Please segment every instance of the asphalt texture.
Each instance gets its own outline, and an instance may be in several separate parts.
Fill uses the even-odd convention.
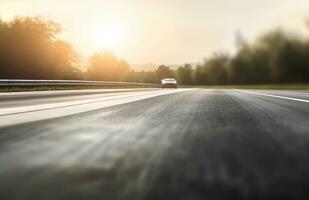
[[[282,199],[304,200],[309,198],[309,102],[298,100],[309,100],[309,91],[236,90],[223,90],[207,89],[181,90],[177,92],[165,93],[151,97],[65,116],[0,127],[0,199],[9,200],[14,199],[37,200],[94,200],[98,199],[115,200],[198,200],[235,199],[239,200]],[[22,101],[17,105],[23,106],[22,99],[16,100],[2,100],[3,105],[9,105],[7,101]],[[28,114],[29,119],[36,116],[36,110]],[[50,108],[50,115],[59,108]],[[267,96],[259,94],[275,95]],[[159,90],[152,93],[163,91]]]

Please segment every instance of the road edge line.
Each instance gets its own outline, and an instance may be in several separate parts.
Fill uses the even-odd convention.
[[[283,99],[296,101],[300,102],[309,103],[309,100],[295,98],[282,96],[268,94],[256,92],[243,90],[235,90],[238,91],[246,93],[259,95],[264,96],[270,97]]]

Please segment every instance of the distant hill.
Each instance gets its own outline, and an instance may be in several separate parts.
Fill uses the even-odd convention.
[[[134,69],[136,71],[153,71],[157,69],[158,65],[150,63],[147,63],[143,64],[132,64],[130,65],[132,69]]]
[[[134,69],[136,71],[155,71],[158,67],[159,65],[151,63],[147,63],[143,64],[132,64],[130,65],[132,69]],[[183,64],[173,64],[169,65],[166,66],[169,66],[172,70],[173,68],[173,70],[178,68],[178,67],[182,65]],[[194,69],[196,67],[197,63],[190,63]]]

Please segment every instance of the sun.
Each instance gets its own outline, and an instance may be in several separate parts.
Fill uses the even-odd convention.
[[[107,24],[103,25],[97,25],[92,34],[92,38],[94,43],[96,47],[100,49],[104,49],[113,50],[113,51],[118,50],[124,41],[125,32],[124,31],[121,27],[114,25],[110,25]]]

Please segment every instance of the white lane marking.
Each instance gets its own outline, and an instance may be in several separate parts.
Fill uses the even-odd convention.
[[[148,91],[143,91],[145,92],[138,92],[118,93],[114,93],[102,95],[93,95],[89,96],[89,99],[79,100],[74,100],[57,103],[51,103],[35,105],[25,106],[16,107],[4,108],[0,109],[0,116],[7,115],[18,114],[20,113],[31,112],[50,109],[55,109],[63,107],[74,106],[85,104],[97,103],[98,102],[102,101],[113,100],[123,98],[127,98],[131,97],[136,96],[146,95],[154,93],[152,90],[152,92]]]
[[[302,99],[289,97],[283,96],[274,95],[263,93],[256,92],[243,90],[236,90],[239,91],[246,93],[259,95],[264,96],[270,97],[283,99],[297,101],[302,102],[309,103],[309,100]]]
[[[0,117],[0,127],[4,127],[9,126],[31,122],[42,120],[50,119],[67,116],[79,113],[95,110],[108,107],[132,102],[150,98],[167,94],[171,94],[185,91],[194,90],[192,89],[179,89],[175,90],[163,90],[148,92],[136,92],[135,95],[130,94],[123,95],[119,95],[118,98],[101,98],[95,99],[95,98],[90,101],[79,101],[77,105],[75,101],[70,103],[66,102],[66,105],[61,105],[59,108],[59,103],[44,105],[40,108],[38,105],[34,106],[29,106],[16,108],[4,109],[0,109],[0,114],[3,114]]]

